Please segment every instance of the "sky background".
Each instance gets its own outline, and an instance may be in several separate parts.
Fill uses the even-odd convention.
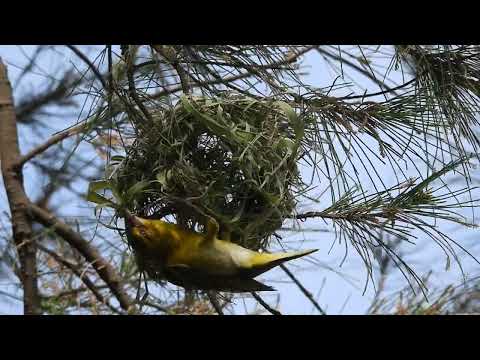
[[[287,264],[295,272],[304,285],[317,298],[319,303],[328,314],[364,314],[373,299],[374,288],[370,282],[364,294],[364,287],[367,275],[360,258],[351,247],[346,260],[342,265],[345,249],[343,244],[331,244],[336,240],[331,224],[318,220],[310,220],[301,225],[305,228],[313,228],[325,230],[320,232],[305,232],[294,235],[285,232],[284,238],[293,249],[320,248],[311,260],[300,259]],[[19,99],[22,94],[40,91],[46,76],[60,74],[60,68],[73,63],[81,70],[86,69],[69,50],[65,48],[40,59],[39,65],[27,79],[23,79],[20,86],[16,86],[16,79],[35,47],[31,46],[0,46],[0,56],[8,66],[9,76],[13,86],[15,99]],[[461,283],[462,277],[458,267],[452,266],[449,271],[445,271],[445,257],[439,248],[421,237],[416,247],[411,246],[403,248],[406,253],[416,249],[415,253],[406,257],[417,272],[421,275],[433,270],[431,280],[433,286],[444,286],[451,283]],[[274,299],[280,294],[280,312],[287,314],[314,314],[318,313],[296,286],[289,283],[281,270],[275,269],[258,278],[278,289],[278,293],[268,294],[263,292],[262,297],[266,299]],[[309,72],[305,77],[312,86],[329,87],[337,75],[322,59],[318,53],[312,53],[303,60],[304,72]],[[66,192],[55,197],[62,203],[61,212],[64,216],[84,214],[91,216],[94,208],[85,201],[73,197]],[[479,248],[475,244],[477,230],[463,229],[446,224],[439,224],[447,233],[467,247],[473,254],[480,255]],[[40,186],[45,186],[28,165],[25,168],[25,182],[27,193],[34,200]],[[23,307],[21,302],[10,299],[0,294],[0,314],[21,314]],[[26,127],[20,126],[21,150],[24,154],[41,140]],[[374,92],[381,90],[358,73],[348,72],[354,76],[344,81],[353,81],[365,90]],[[388,286],[390,290],[399,290],[407,284],[398,271],[394,271]],[[386,183],[393,185],[397,182],[390,168],[377,163],[377,170],[383,175]],[[478,265],[464,255],[463,262],[465,272],[470,276],[480,273]],[[44,138],[66,127],[67,123],[48,122],[49,129],[44,134]],[[0,212],[8,211],[8,205],[2,182],[0,186]],[[234,308],[240,313],[244,312],[244,306],[251,308],[253,301],[238,299]],[[98,154],[87,145],[81,145],[80,150],[85,157],[98,158]],[[71,125],[77,121],[78,115],[66,113],[64,117]],[[7,291],[12,287],[5,278],[0,284],[0,290]],[[84,182],[77,182],[78,190],[86,191],[88,185]],[[329,205],[316,204],[304,210],[322,209]],[[396,72],[394,79],[398,85],[403,82],[401,74]],[[318,182],[319,193],[327,187],[326,183]],[[99,48],[90,50],[90,56],[95,57]],[[301,175],[308,176],[308,169],[304,169]],[[378,59],[384,67],[389,64],[383,60]],[[6,219],[2,214],[2,222]],[[334,95],[341,95],[340,91]]]

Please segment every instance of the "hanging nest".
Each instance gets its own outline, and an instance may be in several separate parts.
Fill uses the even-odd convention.
[[[159,219],[169,215],[175,217],[175,221],[186,228],[203,231],[206,217],[210,216],[216,219],[220,225],[220,238],[229,236],[232,241],[242,246],[255,250],[265,247],[271,235],[280,228],[285,218],[292,213],[296,204],[294,190],[300,188],[302,184],[297,167],[297,160],[301,141],[303,137],[303,125],[293,109],[287,103],[276,101],[259,101],[249,98],[234,96],[211,99],[183,96],[175,107],[150,110],[153,119],[152,123],[136,122],[134,143],[127,149],[127,155],[115,169],[114,186],[128,209],[139,216]]]

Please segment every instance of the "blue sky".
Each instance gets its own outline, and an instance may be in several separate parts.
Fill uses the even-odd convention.
[[[317,219],[301,224],[306,228],[318,228],[331,231],[327,232],[306,232],[294,235],[285,234],[285,238],[293,249],[319,248],[313,259],[324,266],[316,267],[307,260],[300,259],[289,264],[289,269],[298,271],[298,276],[304,284],[318,299],[321,306],[330,314],[357,314],[364,313],[370,304],[373,294],[373,287],[370,283],[364,295],[363,290],[367,274],[358,255],[351,248],[345,263],[340,267],[345,251],[344,245],[332,244],[335,240],[332,226]],[[296,286],[286,282],[287,278],[280,270],[274,270],[261,277],[261,280],[273,285],[279,292],[271,295],[262,294],[265,299],[273,299],[280,294],[280,312],[287,314],[307,314],[316,313],[312,305],[301,293]],[[435,284],[442,285],[461,282],[460,271],[453,265],[449,272],[444,270],[445,262],[442,251],[421,238],[422,250],[409,257],[416,270],[421,274],[433,269],[433,280]],[[55,57],[43,56],[34,74],[22,82],[23,86],[15,88],[15,96],[33,90],[38,90],[46,74],[57,74],[61,65],[72,61],[84,70],[84,66],[78,62],[74,55],[65,48],[55,53]],[[328,68],[319,55],[315,53],[304,59],[305,71],[309,72],[308,80],[313,86],[325,87],[330,85],[336,74]],[[27,62],[26,56],[33,51],[33,47],[0,46],[0,57],[8,64],[10,78],[14,87],[20,70],[16,66],[21,66]],[[63,215],[76,215],[84,212],[90,214],[94,211],[91,206],[79,199],[71,200],[66,193],[60,198],[63,205],[61,209]],[[472,246],[477,231],[465,229],[460,231],[442,224],[455,239],[461,238],[463,242],[474,254],[478,254],[478,247]],[[10,314],[22,313],[22,303],[7,300],[0,295],[0,312]],[[27,193],[34,198],[37,188],[42,185],[27,165],[25,177]],[[34,135],[24,128],[19,128],[22,136],[21,150],[26,153],[34,144]],[[363,76],[355,74],[352,79],[344,79],[358,83],[364,90],[379,91],[378,86],[366,81]],[[396,183],[392,170],[380,164],[375,164],[384,176],[386,183]],[[399,273],[395,272],[392,278],[392,289],[398,289],[406,285]],[[8,207],[2,183],[0,194],[0,211],[7,211]],[[478,268],[471,259],[465,258],[465,269],[473,273],[478,272]],[[87,145],[82,148],[84,156],[99,157]],[[45,136],[60,130],[53,121]],[[243,300],[239,299],[236,303],[236,308],[241,314],[244,305]],[[394,78],[398,84],[402,83],[401,75],[397,73]],[[86,190],[87,184],[78,182],[79,190]],[[321,190],[326,188],[326,183],[321,181],[317,184]],[[6,289],[7,283],[1,281],[0,290]],[[77,118],[70,116],[70,122],[74,123]],[[329,205],[315,204],[323,208]],[[248,306],[252,305],[252,301],[246,301]],[[308,175],[304,169],[304,176]]]

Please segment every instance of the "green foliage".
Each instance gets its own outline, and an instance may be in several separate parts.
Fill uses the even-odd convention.
[[[332,219],[337,226],[340,237],[348,238],[360,255],[369,271],[369,276],[373,279],[371,254],[379,247],[389,254],[407,279],[411,278],[421,286],[422,281],[404,260],[381,239],[386,235],[390,235],[402,241],[413,243],[416,238],[415,230],[422,233],[437,243],[445,253],[447,261],[446,268],[450,267],[450,256],[454,258],[461,269],[461,265],[453,245],[469,254],[467,250],[456,241],[441,231],[437,225],[427,220],[444,220],[466,226],[474,226],[455,212],[463,207],[478,206],[478,200],[459,201],[458,198],[474,189],[466,188],[455,191],[444,191],[445,186],[433,187],[433,183],[443,175],[453,170],[468,161],[468,157],[450,163],[424,180],[418,183],[413,179],[396,185],[386,190],[369,195],[352,191],[347,192],[343,197],[326,209],[319,213],[307,213],[305,217],[314,216]]]
[[[159,109],[152,113],[155,122],[147,127],[138,124],[136,141],[127,149],[127,157],[117,164],[109,186],[115,188],[123,205],[133,212],[143,216],[162,217],[168,214],[182,217],[190,226],[203,225],[205,215],[216,217],[224,231],[231,232],[232,240],[248,247],[258,249],[294,210],[296,202],[293,191],[304,187],[298,173],[297,165],[303,132],[303,122],[288,104],[269,100],[261,101],[241,96],[233,96],[211,99],[196,97],[182,97],[180,102],[173,108]],[[90,196],[91,201],[109,203],[97,195]]]
[[[302,82],[296,67],[287,60],[293,55],[314,49],[339,63],[341,79],[347,66],[372,75],[374,82],[380,83],[372,67],[375,63],[363,54],[367,47],[357,47],[361,54],[354,56],[342,47],[330,49],[341,54],[337,58],[323,47],[251,46],[169,46],[167,60],[149,53],[148,60],[139,64],[135,59],[142,48],[134,46],[123,67],[115,67],[115,92],[99,118],[110,119],[118,132],[133,142],[125,143],[123,156],[112,156],[107,167],[104,182],[92,187],[90,199],[101,207],[125,208],[141,216],[159,218],[172,215],[178,224],[202,231],[206,215],[216,217],[223,233],[230,233],[233,241],[253,249],[268,247],[268,241],[285,219],[317,217],[332,220],[338,238],[347,240],[362,257],[372,278],[372,253],[379,247],[385,250],[405,274],[421,284],[421,278],[380,238],[382,232],[412,243],[420,232],[439,244],[447,256],[447,268],[451,257],[456,257],[453,245],[461,246],[428,220],[442,220],[469,226],[468,221],[457,214],[458,209],[476,205],[469,181],[471,150],[477,151],[478,139],[473,130],[478,123],[480,52],[473,46],[448,47],[402,46],[392,47],[391,64],[384,75],[384,81],[392,68],[410,68],[412,78],[393,90],[381,85],[382,92],[336,96],[336,90],[353,86],[347,83],[336,84],[337,79],[327,88],[314,88]],[[310,191],[316,175],[319,182],[327,181],[328,204],[321,210],[298,215],[299,206],[306,198],[322,205],[326,200],[312,197]],[[434,188],[432,184],[450,171],[458,171],[468,183],[466,188],[453,191],[445,185]],[[181,80],[170,94],[167,73],[176,76]],[[299,171],[300,164],[313,172],[310,181],[301,178]],[[115,198],[115,202],[98,193],[102,186],[111,190]],[[392,169],[397,185],[392,186],[382,172]],[[411,179],[409,166],[418,174],[418,178]],[[189,74],[188,82],[182,78],[180,69]],[[267,93],[254,85],[256,81],[266,87]],[[353,58],[361,65],[356,67],[346,58]],[[382,96],[381,100],[369,101],[374,96]]]

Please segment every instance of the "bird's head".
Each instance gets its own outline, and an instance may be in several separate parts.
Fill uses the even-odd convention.
[[[129,231],[137,244],[146,249],[149,249],[153,251],[160,251],[167,245],[168,241],[167,231],[165,228],[166,223],[160,220],[145,219],[137,216],[127,217]]]
[[[150,226],[149,220],[145,219],[135,216],[130,216],[126,218],[131,235],[138,241],[139,239],[143,243],[147,242],[151,239],[155,237],[155,231],[154,227]]]

